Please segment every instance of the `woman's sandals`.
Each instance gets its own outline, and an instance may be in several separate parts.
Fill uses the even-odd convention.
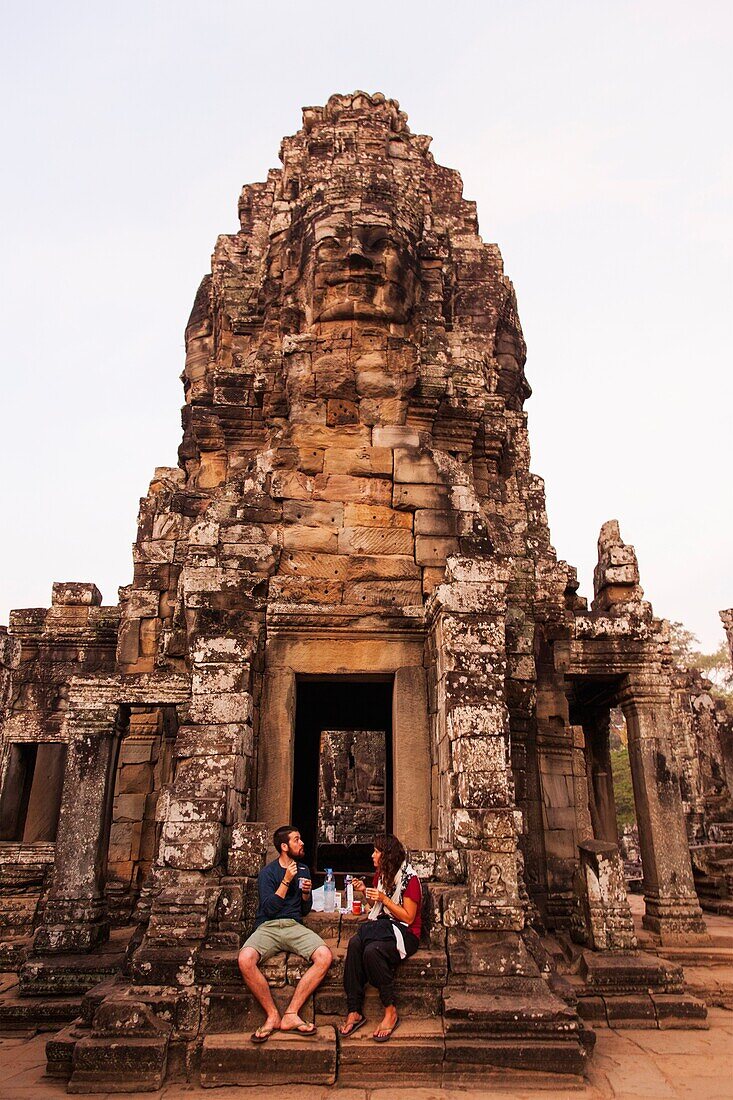
[[[385,1043],[389,1040],[399,1025],[400,1020],[399,1015],[390,1029],[383,1028],[377,1029],[382,1034],[374,1033],[372,1037],[374,1042],[381,1043]]]
[[[352,1023],[346,1023],[339,1028],[339,1034],[344,1038],[350,1037],[352,1035],[368,1021],[365,1016],[361,1015],[359,1019]]]

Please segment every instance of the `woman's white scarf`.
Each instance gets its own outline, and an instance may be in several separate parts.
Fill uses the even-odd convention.
[[[382,902],[378,901],[371,908],[368,915],[368,920],[375,920],[384,915],[390,917],[400,958],[404,960],[407,954],[401,929],[408,927],[407,922],[400,922],[393,918],[384,907]],[[395,876],[393,890],[389,900],[402,908],[404,893],[410,881],[417,876],[409,862],[403,861]],[[377,881],[376,889],[383,890],[381,874]]]

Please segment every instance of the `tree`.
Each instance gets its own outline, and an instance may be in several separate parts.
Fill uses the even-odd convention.
[[[670,648],[676,667],[683,671],[690,669],[696,670],[709,679],[713,685],[713,694],[725,700],[733,701],[733,673],[726,644],[722,642],[713,653],[703,653],[699,648],[699,641],[696,635],[690,631],[680,622],[670,622]]]
[[[636,823],[634,798],[628,749],[623,743],[619,748],[611,751],[611,762],[613,779],[614,797],[619,831],[622,832],[625,825],[632,825]]]
[[[727,644],[721,643],[717,650],[709,654],[694,651],[691,655],[690,667],[699,671],[714,684],[719,694],[726,698],[733,698],[733,668],[730,662]]]
[[[681,622],[670,622],[670,648],[677,667],[684,669],[691,667],[690,660],[693,654],[698,654],[699,640],[695,634],[687,629]]]

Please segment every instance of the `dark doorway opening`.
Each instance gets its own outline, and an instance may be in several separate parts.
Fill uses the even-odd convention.
[[[595,839],[617,844],[623,860],[627,885],[630,892],[641,893],[643,876],[629,756],[627,727],[623,714],[616,704],[617,684],[590,681],[575,686],[570,712],[571,721],[582,726],[584,734],[590,817]]]
[[[373,832],[392,829],[392,679],[304,679],[297,682],[293,788],[292,799],[293,823],[300,831],[306,846],[306,856],[319,882],[327,866],[336,871],[363,874],[374,870],[371,858]]]
[[[61,801],[66,753],[66,744],[53,742],[17,743],[10,746],[8,762],[0,807],[0,840],[21,842],[25,844],[55,841]]]

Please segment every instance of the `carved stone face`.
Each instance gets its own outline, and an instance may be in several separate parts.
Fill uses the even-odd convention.
[[[310,256],[310,293],[307,311],[309,323],[357,320],[380,320],[402,325],[408,320],[415,300],[416,268],[415,250],[405,234],[384,222],[361,222],[352,225],[349,214],[332,215],[314,219],[311,227]]]

